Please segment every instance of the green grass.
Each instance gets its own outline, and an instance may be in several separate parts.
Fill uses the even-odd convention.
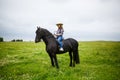
[[[69,55],[67,54],[63,54],[57,55],[58,59],[58,64],[59,62],[60,69],[56,69],[56,68],[51,66],[51,63],[48,55],[45,50],[45,46],[43,42],[35,44],[34,42],[1,42],[0,45],[0,80],[120,80],[120,42],[113,42],[107,41],[109,42],[99,41],[93,42],[79,42],[79,49],[80,59],[81,63],[72,68],[73,67],[69,67]]]

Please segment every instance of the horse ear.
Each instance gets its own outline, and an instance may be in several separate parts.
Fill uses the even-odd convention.
[[[37,30],[39,28],[37,25]]]
[[[42,27],[38,26],[37,25],[37,29],[40,29]]]

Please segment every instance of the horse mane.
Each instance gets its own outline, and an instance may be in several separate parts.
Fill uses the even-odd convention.
[[[47,37],[51,37],[55,39],[54,35],[46,29],[42,28],[41,27],[41,32],[42,30]]]

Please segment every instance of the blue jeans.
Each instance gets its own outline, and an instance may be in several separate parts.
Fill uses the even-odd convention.
[[[57,39],[58,43],[59,43],[61,49],[63,46],[63,42],[62,44],[63,37],[62,36],[58,36]]]

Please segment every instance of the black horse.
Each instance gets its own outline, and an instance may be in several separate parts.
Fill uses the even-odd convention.
[[[69,52],[70,60],[70,66],[73,66],[74,67],[76,62],[76,64],[79,64],[80,63],[79,59],[78,46],[78,42],[74,39],[70,38],[63,40],[63,45],[64,51],[63,52],[59,51],[59,45],[56,39],[53,35],[52,33],[51,33],[47,30],[43,28],[37,27],[36,34],[35,43],[42,41],[41,40],[42,38],[46,45],[46,50],[51,60],[52,67],[53,66],[57,65],[55,66],[58,68],[59,68],[57,59],[56,54],[61,54],[62,53]],[[55,62],[55,65],[54,64]]]

